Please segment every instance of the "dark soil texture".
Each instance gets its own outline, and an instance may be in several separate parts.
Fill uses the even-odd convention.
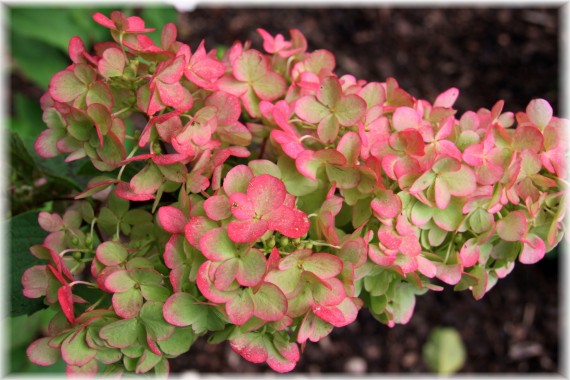
[[[337,71],[340,75],[349,73],[360,79],[383,82],[387,77],[395,77],[402,87],[416,97],[433,101],[438,94],[451,87],[459,87],[460,95],[455,105],[461,115],[464,111],[490,107],[503,98],[507,112],[523,110],[532,98],[546,98],[553,107],[555,114],[559,113],[559,78],[560,12],[557,8],[525,9],[478,8],[394,9],[379,5],[360,9],[346,7],[341,9],[321,8],[201,8],[181,15],[179,38],[195,49],[203,38],[207,48],[230,44],[235,40],[251,40],[255,48],[261,49],[261,39],[255,29],[261,27],[274,34],[281,33],[288,37],[288,30],[295,27],[304,33],[309,43],[309,50],[328,49],[337,57]],[[468,358],[460,373],[559,373],[563,331],[559,292],[559,254],[551,253],[538,264],[531,266],[517,264],[513,272],[499,283],[480,301],[475,301],[469,292],[455,293],[449,288],[439,293],[431,292],[417,299],[415,314],[407,325],[389,328],[377,322],[364,309],[355,324],[334,331],[318,343],[309,343],[295,371],[301,373],[375,373],[379,374],[424,373],[428,371],[421,357],[421,349],[432,328],[446,326],[457,328],[466,344]],[[248,363],[232,352],[227,344],[208,345],[202,337],[188,353],[171,361],[172,372],[233,373],[270,372],[267,366]]]

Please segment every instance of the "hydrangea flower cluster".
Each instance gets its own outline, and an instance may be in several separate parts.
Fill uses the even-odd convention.
[[[459,117],[453,107],[459,91],[452,87],[430,102],[412,97],[391,77],[381,84],[335,74],[335,57],[327,50],[307,51],[307,41],[298,30],[290,30],[290,40],[258,30],[263,40],[263,53],[237,41],[219,58],[202,43],[194,50],[178,40],[174,24],[164,25],[159,46],[147,36],[144,20],[114,12],[109,17],[96,13],[93,20],[110,30],[113,41],[97,44],[91,54],[77,36],[68,43],[72,64],[54,76],[41,102],[46,128],[34,145],[43,158],[66,154],[66,162],[87,158],[99,173],[62,216],[42,211],[38,223],[50,234],[30,251],[46,263],[27,269],[22,279],[25,297],[44,298],[46,304],[58,311],[49,324],[49,335],[33,342],[26,351],[32,363],[49,366],[63,357],[69,375],[96,374],[102,366],[110,373],[168,372],[168,359],[184,353],[199,336],[206,335],[212,344],[228,340],[233,350],[252,363],[266,363],[277,372],[293,370],[307,341],[316,342],[334,329],[354,322],[362,306],[388,326],[407,323],[412,315],[416,296],[449,284],[456,290],[470,290],[478,300],[514,268],[516,262],[533,265],[562,240],[566,193],[561,184],[566,175],[564,131],[569,121],[555,117],[547,100],[533,99],[523,113],[504,112],[501,100],[489,110],[468,111]],[[145,120],[139,127],[127,127],[131,120]]]

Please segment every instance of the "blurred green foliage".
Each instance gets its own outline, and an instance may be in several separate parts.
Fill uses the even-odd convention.
[[[456,329],[448,327],[446,328],[435,328],[431,331],[427,341],[423,347],[423,360],[431,371],[440,375],[450,375],[460,370],[464,365],[466,358],[466,350],[460,335]]]

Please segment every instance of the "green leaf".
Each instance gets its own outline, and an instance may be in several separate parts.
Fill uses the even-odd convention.
[[[34,245],[42,243],[47,234],[44,230],[39,227],[37,220],[39,212],[35,211],[30,211],[11,218],[9,226],[10,234],[10,250],[9,263],[10,267],[9,271],[11,292],[10,299],[10,304],[11,308],[10,315],[15,316],[33,313],[45,307],[41,299],[29,299],[23,296],[23,288],[21,282],[21,278],[25,270],[35,265],[46,263],[38,259],[29,252],[29,248]]]
[[[138,337],[141,327],[136,318],[126,319],[117,321],[102,327],[99,334],[101,338],[107,341],[112,347],[121,348],[129,347],[135,343]]]
[[[513,242],[519,241],[525,235],[527,231],[527,220],[525,215],[521,210],[517,210],[509,213],[502,219],[498,221],[496,225],[497,229],[497,233],[500,238],[506,241]]]
[[[193,331],[191,327],[187,327],[185,328],[176,328],[175,332],[166,340],[157,342],[158,345],[163,352],[168,355],[175,357],[187,352],[191,346],[197,338],[197,336]]]
[[[161,356],[155,354],[149,350],[145,350],[143,354],[140,358],[137,364],[136,369],[136,374],[145,373],[150,370],[161,360]]]
[[[121,293],[115,293],[113,296],[113,307],[116,313],[120,316],[124,318],[133,318],[139,313],[144,301],[141,294],[139,290],[134,288],[133,288]]]
[[[83,366],[93,359],[98,352],[88,346],[85,339],[86,335],[86,329],[82,328],[77,334],[70,334],[63,342],[61,348],[62,357],[69,365]]]
[[[318,182],[313,181],[299,173],[296,168],[294,160],[282,154],[277,163],[277,164],[281,172],[281,178],[286,187],[287,192],[297,197],[303,196],[312,193],[318,186]]]
[[[486,293],[489,280],[487,271],[483,268],[479,266],[476,266],[471,269],[470,274],[477,278],[478,280],[477,284],[471,288],[473,296],[476,300],[480,300]]]
[[[340,126],[338,121],[336,117],[332,114],[323,118],[319,123],[317,130],[317,136],[321,139],[323,143],[331,143],[338,137]]]
[[[156,192],[162,183],[163,177],[160,171],[155,164],[149,164],[131,179],[130,184],[133,191],[138,194],[152,194]]]
[[[396,323],[404,324],[408,322],[412,315],[415,305],[415,295],[414,288],[411,284],[407,283],[399,283],[395,288],[393,301],[392,301],[394,321]]]
[[[136,282],[131,278],[130,273],[125,270],[119,270],[114,272],[105,279],[105,287],[114,292],[125,292],[133,288]]]
[[[98,349],[97,351],[96,360],[102,363],[107,364],[113,363],[119,361],[122,357],[122,356],[121,352],[117,349]]]
[[[163,306],[163,302],[147,302],[142,306],[140,313],[140,317],[147,329],[153,339],[160,340],[165,340],[172,336],[175,329],[175,327],[167,323],[164,318],[162,310]]]
[[[118,265],[125,261],[128,256],[127,250],[121,245],[117,243],[112,241],[108,241],[103,243],[97,247],[97,253],[96,251],[97,258],[100,262],[107,266],[111,266]]]
[[[281,290],[275,285],[267,282],[262,284],[257,292],[253,295],[254,309],[254,315],[259,318],[265,321],[277,321],[283,317],[287,310],[287,301]]]
[[[454,328],[436,328],[431,333],[426,343],[423,348],[423,358],[430,370],[441,375],[449,375],[458,371],[464,364],[466,357],[466,351],[459,333]]]
[[[199,334],[206,331],[216,331],[223,328],[224,324],[219,314],[215,308],[198,302],[188,293],[176,293],[167,300],[164,306],[163,313],[166,321],[176,326],[187,326],[191,325],[195,333]]]
[[[330,110],[325,106],[318,101],[312,96],[306,96],[299,99],[296,104],[295,109],[295,113],[302,119],[310,123],[314,124],[319,122],[326,117],[330,115]]]
[[[267,72],[267,66],[263,57],[262,54],[254,50],[247,50],[242,53],[234,62],[232,66],[234,70],[233,74],[237,80],[244,82],[253,83],[262,79]]]
[[[393,277],[388,271],[384,271],[376,276],[368,276],[364,277],[364,285],[365,289],[369,292],[371,296],[379,296],[385,294],[387,291],[393,278]]]
[[[452,232],[459,228],[461,223],[463,219],[462,207],[462,203],[459,198],[453,198],[450,202],[445,209],[433,208],[433,219],[436,225],[446,231]]]
[[[384,312],[387,305],[388,300],[386,296],[371,296],[370,301],[370,307],[372,312],[378,314],[380,314]]]
[[[494,219],[492,215],[484,209],[478,208],[472,212],[472,213],[469,217],[469,224],[474,233],[479,234],[483,233],[490,230],[493,227]]]
[[[151,268],[137,268],[129,269],[129,274],[132,279],[137,283],[143,285],[159,285],[162,281],[162,276],[158,272]]]
[[[330,182],[335,182],[340,189],[349,189],[353,188],[357,186],[360,179],[360,173],[357,169],[349,167],[345,167],[333,165],[326,165],[326,172]]]
[[[159,285],[141,285],[140,288],[142,294],[145,299],[149,301],[165,302],[171,294],[169,290],[163,286]]]
[[[264,174],[268,174],[279,179],[281,179],[282,174],[280,168],[274,163],[268,160],[260,159],[254,160],[249,162],[248,165],[254,174],[254,176],[258,176]]]
[[[165,303],[163,312],[166,321],[172,325],[184,327],[200,323],[203,319],[207,317],[207,306],[200,304],[194,300],[193,296],[187,293],[175,293]]]
[[[358,121],[362,119],[366,110],[366,104],[364,100],[357,95],[351,94],[340,99],[336,105],[334,113],[338,120],[341,125],[345,126],[356,125]]]

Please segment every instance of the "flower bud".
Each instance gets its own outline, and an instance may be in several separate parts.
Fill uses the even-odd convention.
[[[266,241],[267,247],[271,248],[275,247],[276,241],[275,242],[275,238],[272,234],[271,238]]]

